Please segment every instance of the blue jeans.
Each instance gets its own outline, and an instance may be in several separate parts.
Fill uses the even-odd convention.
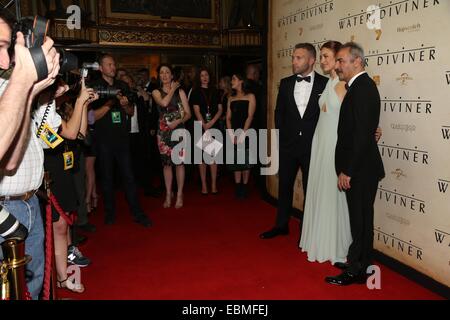
[[[31,256],[32,260],[27,264],[27,271],[32,273],[32,278],[27,282],[28,288],[33,300],[37,300],[41,291],[43,283],[45,258],[44,253],[44,231],[42,219],[40,211],[39,202],[36,196],[34,196],[27,201],[20,201],[16,200],[12,201],[4,201],[1,203],[7,211],[17,218],[28,230],[29,234],[25,242],[25,250],[26,254]],[[0,249],[0,260],[3,259],[3,255]],[[4,239],[0,237],[0,243],[4,241]]]

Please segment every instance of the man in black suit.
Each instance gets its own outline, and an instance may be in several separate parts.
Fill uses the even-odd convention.
[[[364,51],[360,46],[354,43],[346,43],[337,54],[336,70],[340,80],[347,82],[348,91],[341,106],[338,129],[338,139],[336,147],[335,160],[336,171],[338,176],[338,188],[346,192],[349,210],[351,230],[353,241],[349,249],[347,260],[347,264],[337,263],[337,267],[343,270],[342,274],[335,277],[327,277],[326,281],[331,284],[344,285],[355,283],[365,283],[367,277],[366,270],[371,264],[371,255],[373,248],[373,232],[374,204],[378,183],[384,176],[384,168],[376,141],[373,137],[379,123],[380,111],[380,96],[375,83],[364,70]]]
[[[259,238],[268,239],[281,235],[287,235],[289,231],[288,225],[292,207],[294,183],[300,166],[302,171],[304,192],[306,193],[313,135],[317,124],[320,112],[318,105],[319,98],[326,86],[328,79],[313,71],[316,59],[316,51],[313,45],[308,43],[296,44],[292,59],[292,67],[294,75],[281,80],[275,112],[275,125],[279,132],[279,186],[278,209],[275,228],[261,234]]]

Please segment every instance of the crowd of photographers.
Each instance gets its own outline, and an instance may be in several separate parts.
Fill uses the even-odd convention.
[[[69,87],[58,76],[68,64],[64,52],[55,50],[53,40],[45,35],[45,22],[34,20],[35,30],[16,32],[7,15],[2,12],[0,16],[0,209],[0,244],[7,240],[25,241],[25,254],[33,258],[27,265],[26,277],[28,290],[32,299],[38,299],[42,291],[45,264],[44,245],[44,225],[45,207],[53,195],[59,204],[52,206],[50,225],[53,229],[55,265],[58,287],[65,288],[77,292],[84,292],[83,284],[68,280],[67,269],[68,263],[86,267],[90,262],[77,248],[72,226],[76,224],[81,227],[89,226],[87,222],[86,191],[84,161],[80,161],[89,134],[88,125],[88,106],[94,101],[98,99],[98,95],[93,89],[87,88],[83,78],[77,95],[69,94]],[[71,216],[71,212],[76,212],[81,216],[78,220]],[[49,179],[44,179],[44,172],[48,173]],[[0,249],[0,262],[4,254]],[[52,193],[47,192],[49,185]]]
[[[53,233],[53,248],[57,286],[80,294],[85,290],[84,285],[68,277],[68,264],[83,267],[90,265],[90,260],[81,253],[77,246],[83,241],[82,232],[95,232],[96,227],[89,222],[89,212],[95,210],[98,201],[96,181],[98,176],[101,183],[106,226],[114,224],[116,216],[115,200],[116,172],[120,172],[122,185],[133,221],[145,227],[150,227],[152,222],[141,206],[137,190],[138,186],[144,189],[145,195],[158,197],[166,189],[165,207],[170,207],[172,188],[167,182],[166,171],[162,164],[160,140],[161,112],[157,107],[165,101],[163,97],[155,100],[155,91],[164,94],[162,74],[164,70],[159,72],[160,84],[149,80],[149,70],[141,69],[135,79],[124,70],[116,68],[114,58],[108,54],[102,55],[95,64],[83,64],[78,81],[69,87],[62,79],[69,79],[67,71],[78,67],[78,61],[63,51],[55,49],[52,39],[34,29],[34,39],[30,41],[29,34],[22,29],[18,32],[5,14],[0,13],[0,244],[9,239],[25,242],[25,253],[33,258],[27,265],[27,287],[32,299],[39,299],[42,293],[45,267],[44,240],[49,235],[44,232],[45,224],[51,224]],[[223,79],[225,84],[218,104],[225,103],[232,91],[230,77]],[[167,68],[170,72],[169,87],[181,82],[182,70]],[[200,79],[205,71],[187,74],[187,83],[195,86],[194,77]],[[185,103],[194,90],[185,86]],[[40,24],[45,32],[45,22],[34,20],[34,27]],[[209,72],[206,83],[197,82],[208,90]],[[181,208],[179,196],[179,191],[175,208]],[[225,111],[220,120],[225,129]],[[197,119],[201,121],[200,111],[195,109]],[[202,174],[202,194],[206,182]],[[93,78],[90,69],[99,70]],[[51,206],[51,218],[45,213]],[[182,188],[182,183],[178,180],[178,189]],[[186,123],[187,130],[194,127]],[[0,249],[0,261],[4,258]],[[151,184],[157,180],[157,187]]]

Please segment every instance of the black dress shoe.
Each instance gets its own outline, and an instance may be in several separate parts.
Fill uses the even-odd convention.
[[[105,220],[105,225],[111,225],[115,224],[115,218],[113,217],[106,217]]]
[[[284,235],[288,235],[289,233],[289,229],[287,228],[279,228],[275,227],[275,228],[261,234],[260,233],[260,238],[263,239],[269,239],[273,238],[277,236]]]
[[[143,225],[144,227],[148,227],[152,226],[152,222],[151,221],[147,216],[143,214],[144,215],[140,215],[134,218],[134,221],[139,224]]]
[[[363,273],[358,274],[354,274],[347,271],[344,271],[344,272],[337,276],[325,277],[325,281],[330,284],[338,285],[342,286],[354,284],[365,284],[367,280],[367,276]]]
[[[333,266],[339,269],[344,270],[348,269],[349,268],[349,264],[348,263],[336,262]]]

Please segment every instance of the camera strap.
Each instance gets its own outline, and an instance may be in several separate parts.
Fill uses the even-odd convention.
[[[32,33],[31,46],[32,46],[29,50],[35,66],[38,78],[38,82],[48,77],[48,70],[45,56],[41,47],[43,45],[48,29],[48,20],[41,17],[36,16],[34,20]]]
[[[48,74],[48,70],[45,56],[41,47],[33,47],[29,49],[29,50],[35,66],[38,78],[37,82],[41,81],[47,78]]]

